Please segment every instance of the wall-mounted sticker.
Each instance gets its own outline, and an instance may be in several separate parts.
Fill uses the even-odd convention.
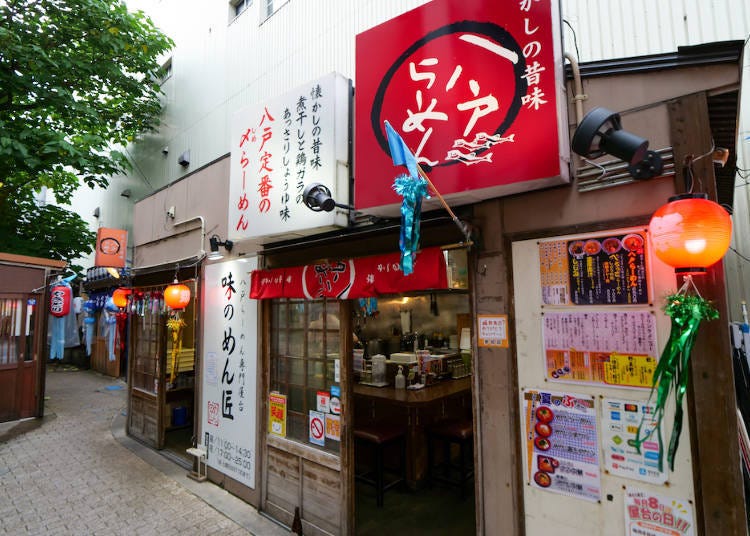
[[[281,437],[286,437],[287,403],[287,399],[286,395],[275,393],[269,393],[269,433]]]
[[[340,416],[336,415],[328,414],[325,417],[325,437],[332,440],[339,441],[341,440],[341,431]]]
[[[528,482],[532,487],[597,502],[600,498],[599,448],[597,439],[596,416],[593,396],[535,390],[523,390],[523,411],[525,426],[525,439]]]
[[[627,487],[625,495],[625,514],[626,536],[691,536],[695,535],[692,507],[688,501],[659,495],[632,487]]]
[[[483,347],[503,347],[507,348],[509,346],[508,333],[508,315],[477,315],[478,331],[478,346]]]
[[[324,413],[329,413],[330,393],[323,391],[317,391],[317,411]]]
[[[309,442],[320,446],[325,446],[325,414],[315,411],[309,410]]]
[[[663,484],[667,479],[666,473],[659,470],[659,438],[660,430],[654,430],[648,440],[643,442],[639,452],[635,445],[637,431],[643,417],[643,425],[653,428],[658,425],[653,419],[655,406],[642,401],[611,399],[607,398],[602,401],[601,425],[602,429],[602,446],[605,468],[610,474],[656,484]],[[647,435],[648,431],[644,428],[643,435]]]

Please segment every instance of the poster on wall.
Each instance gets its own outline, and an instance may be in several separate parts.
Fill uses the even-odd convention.
[[[244,262],[237,260],[206,265],[204,274],[204,297],[201,315],[204,320],[203,353],[207,358],[201,367],[202,397],[200,403],[202,407],[202,443],[207,452],[207,465],[255,489],[256,439],[257,301],[249,299],[249,272],[257,267],[257,259],[251,258]]]
[[[651,311],[547,311],[543,313],[542,324],[546,375],[548,380],[623,387],[650,388],[657,363],[656,319]]]
[[[665,496],[626,486],[625,499],[625,514],[626,536],[694,536],[695,532],[692,507],[689,501]]]
[[[477,341],[479,347],[500,347],[507,348],[509,345],[508,328],[508,315],[480,315],[477,315],[478,336]]]
[[[645,259],[646,232],[632,232],[619,234],[577,237],[573,239],[544,241],[539,243],[540,266],[543,304],[548,305],[629,305],[649,303],[648,278]]]
[[[602,431],[602,446],[605,469],[611,474],[655,484],[663,484],[667,479],[666,471],[659,471],[659,435],[661,430],[656,429],[657,422],[653,420],[655,405],[641,401],[606,398],[602,401],[601,427]],[[634,445],[640,423],[643,422],[643,433],[648,439],[641,444],[640,453]]]
[[[525,389],[523,393],[523,412],[525,427],[525,447],[527,466],[527,480],[532,487],[591,501],[599,501],[601,488],[599,462],[599,449],[597,437],[596,416],[593,396]]]

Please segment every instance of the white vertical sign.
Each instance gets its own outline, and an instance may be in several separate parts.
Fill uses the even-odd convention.
[[[257,316],[257,301],[249,298],[250,272],[257,268],[257,257],[244,260],[235,260],[207,265],[204,278],[204,296],[202,314],[204,321],[201,376],[202,388],[202,423],[200,443],[207,449],[207,465],[255,489],[256,436]]]

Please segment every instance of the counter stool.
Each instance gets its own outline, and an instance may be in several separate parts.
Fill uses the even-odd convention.
[[[439,422],[429,427],[427,431],[428,437],[428,483],[440,482],[458,487],[461,499],[466,497],[466,483],[471,480],[474,474],[473,465],[473,422],[469,419]],[[441,463],[436,465],[435,460],[435,449],[441,442],[443,447],[443,459]],[[458,444],[459,452],[458,460],[454,462],[451,453],[451,447]]]
[[[405,481],[406,473],[406,427],[389,424],[374,424],[372,425],[355,427],[353,434],[355,442],[355,448],[367,445],[374,459],[374,469],[372,465],[363,472],[355,471],[355,480],[374,486],[376,491],[376,499],[378,508],[383,506],[383,498],[385,491]],[[385,459],[386,449],[391,446],[399,448],[398,454],[400,461],[397,475],[386,483],[386,474]]]

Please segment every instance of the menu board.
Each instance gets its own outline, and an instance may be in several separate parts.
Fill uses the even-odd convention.
[[[656,484],[663,484],[667,479],[666,471],[659,470],[659,435],[662,431],[656,428],[658,423],[654,420],[656,405],[632,400],[607,399],[602,400],[602,445],[605,467],[610,474]],[[634,444],[640,424],[643,423],[642,434],[647,439],[641,444],[640,453]]]
[[[549,305],[625,305],[649,303],[648,283],[645,259],[646,234],[642,232],[635,232],[600,236],[584,236],[573,239],[545,241],[539,243],[540,266],[543,303]]]
[[[523,390],[523,412],[525,424],[525,435],[527,470],[527,479],[532,487],[592,501],[600,500],[600,476],[596,420],[594,400],[591,396],[535,390]]]
[[[550,380],[627,387],[650,388],[657,363],[656,322],[654,315],[649,311],[580,311],[572,312],[546,311],[542,321],[546,376]]]

